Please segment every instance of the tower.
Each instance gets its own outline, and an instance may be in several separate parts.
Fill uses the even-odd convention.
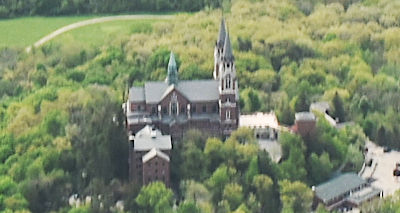
[[[220,57],[216,68],[218,68],[216,78],[219,82],[219,103],[220,111],[221,127],[224,136],[228,136],[233,130],[237,129],[238,125],[239,113],[239,107],[238,102],[239,100],[238,85],[236,73],[235,60],[232,50],[229,34],[228,30],[224,30],[225,32],[225,36],[224,43]],[[223,20],[220,26],[225,25]],[[218,47],[218,40],[217,45]]]
[[[214,67],[213,76],[215,80],[218,80],[219,78],[219,67],[221,60],[224,46],[225,42],[226,34],[226,28],[224,19],[222,17],[221,21],[218,39],[217,40],[215,45],[214,56]]]
[[[177,67],[175,59],[173,52],[171,52],[170,55],[170,57],[168,65],[168,71],[166,79],[167,84],[169,85],[173,84],[177,84],[178,82],[178,76]]]

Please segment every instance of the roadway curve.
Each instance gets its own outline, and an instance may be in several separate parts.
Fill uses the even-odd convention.
[[[78,22],[68,25],[58,29],[55,31],[45,36],[36,42],[31,46],[27,47],[25,51],[30,52],[32,48],[32,46],[36,48],[39,47],[45,43],[61,34],[74,29],[89,25],[106,22],[110,21],[125,20],[146,19],[169,19],[173,17],[172,15],[121,15],[117,16],[110,16],[91,19]]]

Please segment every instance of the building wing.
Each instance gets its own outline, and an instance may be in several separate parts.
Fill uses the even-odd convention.
[[[351,191],[360,187],[366,184],[367,182],[363,179],[357,175],[352,173],[346,173],[320,185],[315,188],[315,190],[316,196],[324,202],[328,202],[343,195],[347,194]]]

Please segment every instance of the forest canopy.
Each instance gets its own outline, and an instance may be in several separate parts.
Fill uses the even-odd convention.
[[[381,145],[399,148],[400,94],[399,76],[400,50],[400,2],[387,0],[264,0],[238,0],[230,2],[223,0],[224,12],[233,45],[240,91],[241,113],[275,111],[282,125],[292,125],[295,112],[309,110],[310,104],[316,101],[327,101],[331,106],[331,115],[338,118],[340,122],[353,121],[356,125],[339,130],[320,119],[317,125],[317,137],[303,138],[289,134],[282,134],[280,140],[283,150],[283,158],[280,164],[272,162],[267,153],[259,151],[251,131],[241,128],[225,141],[218,138],[208,138],[196,131],[188,132],[180,146],[174,147],[175,157],[171,159],[173,165],[171,177],[174,193],[159,182],[141,189],[129,184],[127,173],[127,146],[121,105],[126,99],[128,87],[151,80],[164,80],[170,51],[176,53],[180,79],[208,79],[212,77],[214,48],[222,11],[214,8],[220,5],[209,5],[214,1],[192,4],[188,0],[181,10],[190,11],[206,8],[197,13],[176,15],[172,20],[147,23],[139,30],[132,31],[130,36],[116,36],[101,46],[91,47],[78,42],[66,44],[51,42],[28,53],[21,49],[2,48],[0,54],[0,211],[17,212],[104,212],[115,208],[116,201],[123,200],[127,211],[174,211],[172,207],[174,199],[180,202],[176,212],[264,212],[266,208],[274,212],[309,212],[312,194],[309,187],[327,180],[336,171],[358,171],[363,161],[361,150],[367,137]],[[48,15],[90,13],[127,12],[129,8],[117,3],[93,1],[0,1],[0,16],[11,17],[22,15]],[[71,209],[67,200],[73,193],[82,196],[97,194],[92,200],[92,209],[86,206]],[[90,7],[82,10],[71,9],[70,13],[56,11],[59,5],[67,7],[70,3]],[[147,202],[145,198],[158,196],[157,191],[166,197],[160,202]],[[142,1],[161,6],[167,1]],[[34,2],[34,8],[26,5]]]

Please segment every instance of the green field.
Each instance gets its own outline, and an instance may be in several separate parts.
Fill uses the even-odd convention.
[[[158,20],[154,19],[150,19],[142,20],[124,20],[112,21],[90,25],[75,29],[67,32],[57,37],[50,41],[50,42],[66,44],[64,43],[77,43],[83,46],[98,46],[104,44],[105,42],[116,38],[122,36],[140,32],[152,32],[152,24]]]
[[[94,16],[74,16],[72,17],[27,17],[14,19],[4,20],[0,20],[0,47],[14,47],[23,48],[32,44],[44,36],[59,28],[72,23],[96,17]]]

